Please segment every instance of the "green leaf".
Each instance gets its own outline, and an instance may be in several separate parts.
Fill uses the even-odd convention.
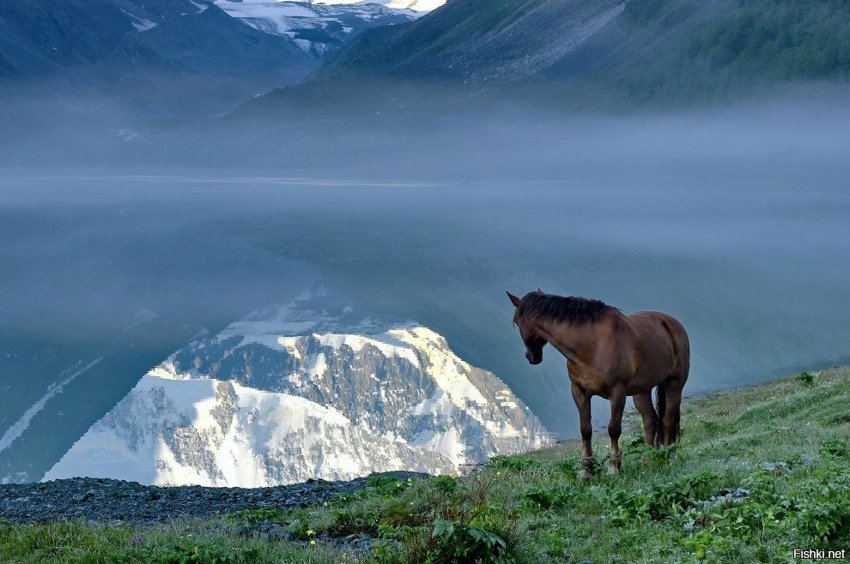
[[[454,523],[450,521],[440,519],[436,519],[434,523],[434,529],[432,533],[432,537],[437,537],[443,535],[451,537],[454,532]]]

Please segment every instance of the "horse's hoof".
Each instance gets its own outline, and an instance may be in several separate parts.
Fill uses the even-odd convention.
[[[618,475],[620,471],[619,467],[613,465],[609,465],[607,472],[607,475]]]
[[[592,473],[588,470],[587,469],[583,469],[578,473],[578,477],[581,481],[582,480],[590,479],[592,477]]]

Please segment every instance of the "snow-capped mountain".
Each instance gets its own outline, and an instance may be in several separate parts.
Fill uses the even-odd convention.
[[[154,118],[217,115],[270,90],[300,83],[362,31],[383,26],[407,23],[425,12],[411,2],[322,4],[302,2],[207,0],[119,0],[46,2],[39,0],[30,2],[0,1],[0,79],[5,107],[12,94],[28,107],[33,98],[44,97],[51,111],[61,114],[47,122],[61,120],[66,110],[86,123],[90,112],[100,108],[127,109],[132,117]],[[63,104],[51,103],[52,97],[61,91]],[[35,108],[33,117],[22,121],[32,121],[43,113]]]
[[[432,1],[386,0],[378,2],[367,2],[330,0],[318,2],[298,2],[266,0],[215,0],[215,4],[231,16],[238,18],[252,27],[268,33],[287,37],[295,42],[303,50],[322,57],[334,52],[349,40],[366,29],[409,22],[437,6],[439,2]]]
[[[96,2],[0,2],[0,81],[4,83],[3,96],[19,92],[25,108],[33,97],[45,99],[41,104],[47,111],[65,115],[62,108],[76,108],[85,124],[85,116],[106,108],[128,109],[133,118],[216,115],[270,89],[296,84],[322,65],[315,53],[307,52],[288,37],[261,32],[233,18],[207,0],[104,0]],[[44,112],[36,110],[31,122],[38,120]],[[61,103],[50,101],[61,93]]]
[[[121,478],[151,484],[188,484],[253,487],[298,482],[311,478],[347,479],[373,472],[403,469],[435,473],[457,473],[463,465],[480,462],[498,453],[513,453],[541,447],[550,441],[538,419],[494,374],[474,367],[454,355],[442,335],[415,323],[389,325],[358,317],[349,307],[331,314],[292,304],[236,322],[218,335],[197,339],[144,376],[135,388],[87,432],[47,474],[44,479],[81,476]]]

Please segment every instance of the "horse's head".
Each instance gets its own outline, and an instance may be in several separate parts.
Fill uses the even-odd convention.
[[[508,297],[516,309],[513,320],[514,324],[519,328],[520,335],[526,347],[526,352],[525,356],[530,364],[534,365],[541,364],[543,357],[543,349],[547,342],[537,331],[533,324],[529,322],[520,315],[520,306],[523,300],[507,291]]]

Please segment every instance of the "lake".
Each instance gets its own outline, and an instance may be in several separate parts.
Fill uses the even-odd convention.
[[[739,386],[847,360],[850,329],[850,199],[840,175],[758,171],[744,173],[716,170],[590,174],[562,180],[388,181],[178,173],[122,175],[60,171],[50,174],[8,173],[0,183],[0,392],[0,479],[38,478],[94,422],[118,401],[147,370],[202,331],[216,331],[256,309],[288,301],[304,289],[323,288],[364,314],[389,321],[415,320],[443,334],[460,357],[501,376],[557,436],[575,435],[578,424],[562,357],[547,347],[542,366],[528,366],[504,290],[521,295],[539,287],[551,293],[599,298],[626,311],[657,308],[677,316],[690,332],[694,360],[686,395]],[[594,420],[604,424],[606,407],[601,403]]]

